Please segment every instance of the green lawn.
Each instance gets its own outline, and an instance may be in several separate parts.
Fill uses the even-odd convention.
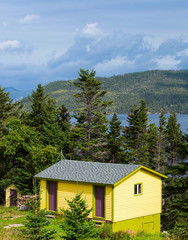
[[[20,229],[24,227],[19,227],[15,228],[5,229],[4,226],[7,226],[11,224],[22,224],[26,221],[26,217],[24,216],[28,213],[25,211],[19,211],[14,207],[7,208],[3,206],[0,206],[0,239],[5,240],[24,240],[24,239],[20,234]],[[168,239],[164,237],[159,234],[154,235],[152,234],[137,234],[139,235],[133,239],[138,240],[166,240]],[[56,229],[57,232],[55,236],[55,240],[61,240],[60,235],[63,235],[63,231],[61,229],[58,225],[58,220],[56,219],[51,219],[51,224],[47,227],[51,229]]]

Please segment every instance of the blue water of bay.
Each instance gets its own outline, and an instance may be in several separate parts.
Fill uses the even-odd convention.
[[[180,123],[180,127],[183,133],[184,133],[188,134],[188,114],[179,114],[177,115],[178,123]],[[158,127],[159,125],[159,114],[149,114],[148,117],[149,123],[155,123]],[[128,126],[128,124],[127,120],[128,114],[117,114],[117,115],[119,119],[120,121],[121,119],[122,125],[123,126]],[[109,114],[111,115],[108,115],[107,119],[110,120],[112,118],[113,114]],[[167,118],[168,120],[169,115],[165,115]]]
[[[180,123],[180,127],[183,133],[184,133],[188,134],[188,114],[179,114],[177,115],[178,123]],[[155,123],[158,127],[159,125],[159,114],[149,114],[148,117],[149,123]],[[124,126],[128,126],[128,124],[127,120],[128,114],[117,114],[117,115],[119,119],[122,123],[121,125]],[[113,114],[109,114],[107,117],[108,121],[109,120],[112,118]],[[71,121],[72,124],[76,123],[75,122],[75,120],[72,116]],[[168,120],[169,115],[165,115],[167,118]]]

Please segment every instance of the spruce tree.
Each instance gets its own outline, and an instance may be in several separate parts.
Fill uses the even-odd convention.
[[[65,132],[69,132],[71,128],[70,118],[71,120],[71,118],[68,110],[64,104],[63,104],[58,108],[57,113],[58,123],[61,128],[62,131]]]
[[[167,127],[167,138],[168,142],[167,151],[169,155],[168,156],[168,163],[169,165],[173,165],[177,164],[178,159],[180,158],[180,154],[179,149],[180,151],[180,147],[182,144],[182,132],[180,128],[180,124],[177,121],[177,115],[174,111],[170,116],[168,120]]]
[[[149,123],[148,130],[148,135],[147,139],[148,143],[148,150],[149,154],[148,165],[149,167],[155,170],[157,170],[157,148],[158,132],[158,128],[155,123],[151,123],[150,125]]]
[[[77,194],[72,200],[67,200],[69,208],[65,210],[62,210],[64,216],[64,220],[63,221],[60,225],[65,234],[65,235],[61,237],[66,240],[70,240],[91,239],[99,236],[100,232],[96,227],[94,222],[90,220],[87,219],[92,209],[88,209],[88,207],[85,200],[83,199],[82,198],[81,194]]]
[[[188,147],[186,135],[183,139],[182,132],[180,129],[180,124],[177,123],[177,114],[173,112],[173,114],[169,116],[167,127],[167,137],[168,141],[167,150],[169,155],[168,158],[168,165],[165,171],[165,174],[168,175],[168,179],[165,182],[164,189],[164,193],[165,203],[162,217],[163,221],[163,227],[182,239],[188,239],[188,197],[187,193],[188,179],[187,173],[188,165],[187,159],[188,153]]]
[[[118,118],[116,113],[115,112],[109,124],[109,131],[107,136],[108,144],[107,146],[109,150],[109,162],[118,163],[124,162],[125,164],[125,157],[123,145],[123,138],[121,134],[122,129],[121,125],[121,121]]]
[[[150,167],[149,159],[149,155],[148,134],[148,128],[147,130],[148,124],[147,107],[144,99],[142,99],[140,103],[140,106],[134,105],[132,109],[130,114],[128,114],[128,118],[127,122],[129,123],[129,126],[124,128],[125,146],[127,150],[126,155],[128,159],[129,162],[133,163],[142,164],[146,166]]]
[[[167,150],[168,143],[167,136],[167,127],[166,129],[167,124],[165,114],[165,109],[164,107],[161,111],[159,118],[159,126],[158,130],[157,145],[157,163],[156,170],[160,172],[164,172],[165,169],[167,165],[167,159],[168,155]]]
[[[19,102],[13,103],[13,101],[9,96],[9,92],[7,93],[6,94],[5,89],[0,87],[0,137],[2,136],[4,131],[6,131],[6,124],[9,117],[14,116],[19,116],[19,110],[20,110],[22,106],[21,104],[19,108],[18,106]]]
[[[44,91],[44,89],[41,84],[38,84],[36,91],[33,91],[32,96],[29,98],[31,102],[31,109],[32,109],[30,114],[29,115],[29,124],[32,126],[36,127],[36,129],[40,132],[42,131],[43,125],[46,119],[47,115],[47,96]],[[50,107],[50,104],[49,105]]]
[[[106,108],[111,102],[104,101],[103,98],[107,92],[100,89],[102,88],[101,83],[95,76],[95,71],[92,71],[80,69],[79,78],[73,84],[78,87],[79,91],[78,93],[74,95],[81,107],[74,117],[77,119],[77,123],[73,129],[73,134],[72,138],[76,140],[74,148],[76,153],[84,160],[103,161],[108,158],[108,153],[106,150],[106,144],[107,142],[106,137],[107,125],[106,112]]]

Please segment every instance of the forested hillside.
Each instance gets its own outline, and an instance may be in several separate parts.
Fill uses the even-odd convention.
[[[117,76],[113,76],[109,78],[103,78],[99,77],[98,79],[103,82],[102,86],[104,90],[107,90],[106,100],[113,101],[113,103],[109,109],[109,111],[120,113],[128,113],[130,109],[134,103],[138,104],[141,98],[145,98],[148,108],[151,113],[160,113],[161,108],[165,107],[167,112],[171,112],[174,111],[178,113],[187,114],[188,112],[188,70],[182,71],[167,71],[153,70],[155,71],[150,71],[126,74]],[[73,96],[74,93],[78,91],[74,85],[72,80],[68,81],[58,81],[52,82],[45,86],[44,85],[45,92],[55,99],[58,105],[65,104],[66,107],[71,111],[78,107],[76,102]],[[29,104],[28,98],[23,100],[26,104],[26,107],[28,110]]]

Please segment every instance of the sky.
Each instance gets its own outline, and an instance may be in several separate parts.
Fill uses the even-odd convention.
[[[156,69],[167,70],[171,69],[175,70],[188,69],[188,0],[52,0],[0,0],[0,86],[5,87],[14,87],[19,90],[28,90],[35,89],[40,82],[43,85],[53,81],[64,80],[69,80],[77,78],[80,68],[92,70],[96,70],[96,76],[105,77],[127,73],[144,71]]]

